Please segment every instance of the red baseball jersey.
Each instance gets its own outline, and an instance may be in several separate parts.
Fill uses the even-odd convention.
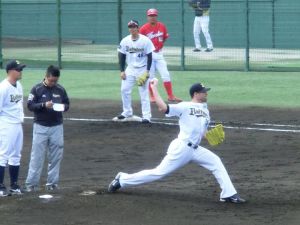
[[[160,22],[156,22],[158,23],[154,26],[153,26],[149,23],[144,24],[140,29],[140,33],[148,37],[152,42],[155,47],[155,51],[158,51],[162,49],[164,44],[164,42],[169,36],[166,26],[162,23]]]

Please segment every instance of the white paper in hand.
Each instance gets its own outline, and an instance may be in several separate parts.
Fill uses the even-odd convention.
[[[53,106],[53,110],[56,111],[63,112],[65,108],[64,105],[65,104],[54,103]]]

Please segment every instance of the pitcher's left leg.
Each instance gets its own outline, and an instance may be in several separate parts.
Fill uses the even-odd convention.
[[[226,198],[232,196],[237,193],[236,189],[235,189],[227,172],[220,158],[215,154],[207,149],[200,146],[194,151],[193,160],[195,162],[199,165],[211,171],[219,184],[222,191],[220,195],[220,198]]]

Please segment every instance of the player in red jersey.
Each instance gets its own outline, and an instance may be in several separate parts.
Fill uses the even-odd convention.
[[[147,17],[148,23],[144,24],[140,29],[140,33],[146,36],[151,40],[155,47],[155,49],[152,54],[152,65],[150,71],[150,79],[154,78],[156,71],[158,71],[163,81],[164,86],[168,96],[168,101],[175,102],[181,102],[182,100],[178,98],[173,94],[172,85],[170,74],[167,68],[167,65],[162,52],[163,47],[165,42],[169,36],[165,25],[157,20],[158,10],[154,9],[148,9],[147,12]],[[150,98],[151,102],[155,102],[152,91],[149,85],[149,90]]]

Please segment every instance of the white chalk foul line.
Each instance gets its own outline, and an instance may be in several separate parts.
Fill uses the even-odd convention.
[[[246,130],[265,131],[277,132],[296,133],[300,133],[300,130],[287,129],[267,128],[252,127],[242,126],[226,126],[225,124],[224,128],[227,129],[235,129]],[[112,122],[112,119],[96,119],[90,118],[92,119],[82,118],[66,118],[63,120],[71,121],[75,121],[94,122]],[[154,124],[160,124],[174,126],[178,126],[178,124],[177,120],[166,120],[162,118],[160,122],[160,118],[153,118],[154,121],[151,122]],[[272,124],[253,123],[249,125],[262,126],[281,127],[292,127],[296,128],[300,127],[300,126],[294,125],[273,124]],[[25,119],[33,119],[33,117],[25,117]],[[173,122],[163,122],[165,121],[175,121]],[[214,127],[214,125],[211,126]]]

